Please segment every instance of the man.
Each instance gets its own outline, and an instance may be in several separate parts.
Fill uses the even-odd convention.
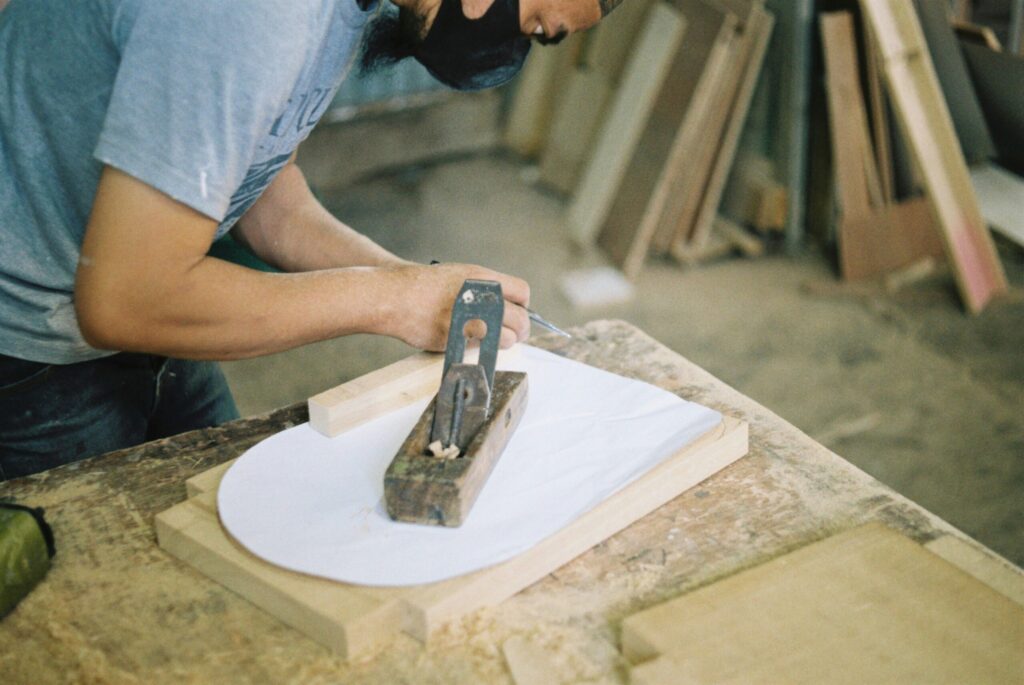
[[[498,85],[519,71],[532,38],[546,43],[589,26],[612,7],[588,0],[397,0],[399,12],[375,14],[374,0],[219,0],[215,2],[150,0],[13,0],[0,14],[0,480],[233,418],[238,414],[219,369],[207,360],[248,358],[354,332],[393,336],[421,349],[440,350],[445,344],[452,300],[465,278],[499,280],[507,300],[500,344],[506,347],[527,336],[529,288],[523,280],[473,265],[424,266],[401,260],[333,217],[316,202],[294,161],[294,150],[315,125],[347,73],[367,23],[375,23],[362,60],[369,66],[413,56],[452,88],[473,89]],[[211,242],[227,232],[283,273],[261,273],[206,256]]]

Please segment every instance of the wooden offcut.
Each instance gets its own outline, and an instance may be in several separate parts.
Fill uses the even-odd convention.
[[[308,401],[310,427],[328,437],[332,437],[386,413],[411,404],[435,392],[440,384],[444,358],[442,354],[422,352],[311,397]]]
[[[459,526],[463,523],[525,412],[528,394],[526,373],[496,371],[490,402],[490,417],[479,430],[462,455],[452,459],[439,458],[428,453],[428,446],[435,414],[436,398],[427,406],[385,473],[384,496],[388,513],[394,520],[432,525]]]
[[[190,480],[189,488],[196,495],[156,516],[156,528],[160,546],[189,565],[257,605],[280,620],[347,658],[368,657],[404,632],[424,642],[442,626],[477,609],[503,601],[743,456],[748,448],[746,423],[727,417],[715,427],[535,547],[510,560],[467,575],[432,584],[402,588],[379,588],[351,585],[291,572],[253,556],[227,534],[217,518],[216,491],[225,466]],[[363,379],[355,379],[352,392],[340,392],[351,399],[375,390]],[[394,370],[383,376],[395,380]]]
[[[1001,593],[900,534],[874,522],[818,542],[627,618],[622,625],[622,651],[631,663],[630,683],[664,685],[688,682],[712,683],[1019,683],[1024,672],[1024,608]]]
[[[1007,291],[1006,278],[990,234],[981,216],[960,147],[912,4],[903,0],[860,0],[872,39],[877,43],[884,68],[889,95],[895,107],[904,137],[910,149],[944,240],[947,255],[954,272],[961,296],[969,312],[978,313],[995,297]]]

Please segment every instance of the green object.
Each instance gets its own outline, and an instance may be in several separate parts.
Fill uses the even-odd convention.
[[[265,263],[247,248],[236,241],[228,234],[213,243],[208,253],[209,256],[217,258],[253,269],[268,272],[278,272],[278,270]]]
[[[43,510],[0,502],[0,619],[9,613],[40,581],[47,573],[55,550],[51,530],[43,518]]]

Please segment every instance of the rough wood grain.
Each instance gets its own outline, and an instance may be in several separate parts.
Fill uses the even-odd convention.
[[[875,682],[1016,683],[1024,671],[1024,608],[910,540],[877,523],[839,534],[625,619],[622,640],[624,655],[634,663],[655,659],[630,669],[632,683],[716,682],[857,683]]]
[[[386,471],[384,482],[384,495],[388,513],[394,520],[433,525],[459,526],[464,522],[491,472],[497,464],[507,444],[525,411],[528,395],[527,374],[518,372],[497,371],[490,403],[491,418],[479,430],[462,455],[454,459],[445,459],[429,456],[428,451],[437,398],[428,405]]]

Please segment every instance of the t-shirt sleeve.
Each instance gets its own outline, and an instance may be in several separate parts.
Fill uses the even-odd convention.
[[[113,31],[114,42],[120,42],[121,60],[94,155],[100,162],[116,167],[219,222],[223,218],[235,188],[240,184],[260,143],[287,102],[304,62],[314,28],[301,2],[253,2],[246,0],[187,0],[181,1],[139,0],[135,15]]]

